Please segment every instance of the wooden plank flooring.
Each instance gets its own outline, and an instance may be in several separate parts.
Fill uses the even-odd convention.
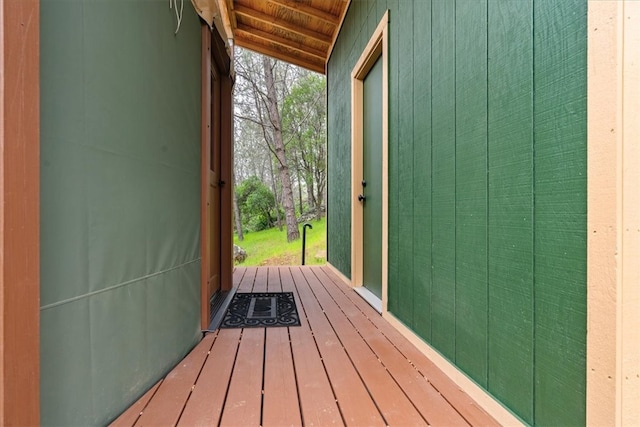
[[[114,422],[117,426],[169,425],[278,426],[293,425],[321,426],[338,425],[360,426],[391,425],[415,426],[422,425],[499,425],[492,418],[328,268],[324,267],[249,267],[235,269],[234,284],[240,292],[264,292],[293,291],[302,325],[298,327],[225,329],[208,334],[179,365]]]

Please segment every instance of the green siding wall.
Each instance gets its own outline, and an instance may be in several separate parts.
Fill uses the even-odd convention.
[[[42,425],[104,425],[116,416],[166,372],[196,343],[200,336],[199,324],[200,88],[200,25],[193,9],[186,4],[180,32],[175,36],[175,15],[166,2],[141,0],[118,1],[42,0],[41,5],[41,408]]]
[[[353,0],[328,66],[329,131],[328,260],[345,274],[350,275],[350,72],[385,10],[389,8],[389,310],[527,423],[539,425],[576,425],[585,424],[586,347],[586,0],[463,0],[367,1]]]

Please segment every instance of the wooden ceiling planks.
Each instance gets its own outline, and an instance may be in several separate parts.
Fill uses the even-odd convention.
[[[227,0],[220,3],[226,3],[234,36],[235,44],[320,73],[325,73],[325,64],[331,51],[349,2],[345,0]]]

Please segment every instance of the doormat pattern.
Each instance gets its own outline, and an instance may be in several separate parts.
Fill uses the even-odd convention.
[[[231,301],[219,328],[275,327],[300,326],[300,321],[295,302],[293,292],[271,292],[267,293],[236,293]]]

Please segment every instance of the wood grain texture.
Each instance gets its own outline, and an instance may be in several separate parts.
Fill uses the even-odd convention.
[[[298,400],[298,393],[292,355],[292,351],[289,340],[289,328],[278,327],[266,329],[264,381],[264,392],[262,412],[262,426],[270,426],[301,425],[301,419],[300,406],[295,404]]]
[[[456,124],[455,96],[455,11],[453,2],[434,2],[432,20],[432,98],[432,163],[433,167],[432,208],[432,266],[433,276],[431,309],[432,333],[431,342],[449,359],[455,360],[455,300],[456,282],[455,259],[455,206],[456,184],[455,178],[456,158],[455,134]]]
[[[209,363],[205,363],[181,416],[178,425],[187,426],[204,426],[217,425],[220,420],[232,371],[234,367],[241,333],[241,329],[225,329],[218,331],[208,357]]]
[[[535,163],[535,388],[535,422],[539,424],[582,425],[586,424],[586,317],[586,246],[587,232],[586,173],[587,162],[586,115],[587,84],[586,73],[586,34],[587,3],[580,1],[567,1],[552,3],[536,3],[534,19],[534,84],[536,88],[534,103]]]
[[[329,87],[329,152],[346,148],[351,130],[343,126],[347,101],[341,80],[369,34],[374,16],[389,8],[389,163],[388,310],[526,421],[552,419],[561,393],[572,402],[569,418],[581,419],[580,408],[585,381],[580,372],[584,367],[585,308],[584,226],[586,169],[584,153],[586,119],[581,108],[585,94],[585,0],[569,1],[561,5],[544,2],[508,2],[493,0],[442,2],[390,0],[352,3],[328,65]],[[337,196],[348,189],[346,184],[337,180],[330,185],[328,235],[330,249],[348,244],[348,235],[336,231],[346,226],[336,213],[351,202]],[[346,162],[336,155],[330,162],[330,173],[344,174]],[[560,363],[547,363],[541,369],[534,360],[539,356],[547,361],[573,351]],[[329,261],[337,267],[346,261],[330,251]],[[546,404],[543,395],[554,396],[554,404]]]
[[[490,0],[488,6],[488,54],[491,59],[488,68],[488,84],[489,244],[489,317],[488,321],[489,341],[488,387],[491,392],[527,422],[533,422],[533,318],[534,300],[533,277],[533,106],[532,6],[530,2],[512,3]]]
[[[185,402],[188,398],[203,366],[215,337],[213,334],[208,334],[189,354],[160,384],[159,388],[142,413],[136,424],[140,426],[168,425],[175,425],[178,421],[183,410]]]
[[[336,305],[334,300],[329,296],[312,269],[305,270],[305,275],[318,302],[329,319],[333,329],[363,381],[367,384],[368,390],[388,425],[419,425],[425,422],[420,414],[402,392],[398,385],[389,374],[386,367],[382,364],[366,342],[354,327],[341,309]]]
[[[110,425],[110,427],[129,427],[135,425],[141,414],[155,394],[163,380],[160,380],[152,387],[138,400],[114,421]]]
[[[414,59],[414,102],[413,111],[414,117],[413,178],[414,184],[413,213],[413,229],[414,233],[412,238],[414,265],[412,282],[414,290],[412,302],[404,302],[413,304],[413,328],[418,334],[426,339],[431,339],[431,319],[432,261],[431,238],[433,230],[432,225],[432,159],[431,80],[424,77],[431,76],[431,53],[427,54],[431,48],[431,15],[432,1],[414,2],[413,20],[421,24],[413,27]]]
[[[366,386],[363,382],[344,349],[340,340],[334,331],[313,294],[306,278],[300,270],[293,270],[293,277],[308,320],[336,396],[343,418],[347,424],[362,425],[384,425],[383,419],[373,401]]]
[[[221,420],[219,425],[224,426],[251,425],[259,425],[261,421],[264,352],[265,330],[262,328],[242,329],[242,339],[239,346],[236,364],[232,374]]]
[[[399,81],[403,83],[403,91],[398,101],[398,169],[396,174],[398,187],[402,190],[398,192],[398,248],[397,309],[397,315],[409,324],[414,325],[413,301],[415,285],[413,284],[414,270],[414,256],[403,256],[413,252],[415,235],[414,226],[414,202],[415,198],[414,179],[414,69],[413,63],[414,55],[414,36],[413,31],[414,21],[413,12],[414,6],[413,2],[400,2],[397,19],[406,27],[399,35],[398,42],[403,52],[398,59],[398,65]]]
[[[40,356],[39,345],[40,313],[39,307],[40,291],[40,91],[40,2],[33,0],[21,1],[3,1],[0,5],[0,233],[0,425],[36,425],[40,423]]]
[[[487,344],[488,336],[487,313],[488,309],[487,246],[487,214],[488,210],[487,179],[487,0],[458,0],[456,4],[456,156],[455,260],[456,268],[455,309],[456,344],[455,360],[458,366],[485,388],[487,380],[488,351]]]
[[[318,268],[313,270],[322,283],[324,288],[347,318],[352,325],[365,341],[380,362],[399,385],[426,422],[430,425],[468,425],[464,419],[444,398],[419,372],[395,346],[390,346],[390,341],[360,309],[345,294],[343,289],[336,285],[323,269]]]
[[[305,425],[315,426],[344,425],[327,373],[305,315],[304,307],[299,303],[298,308],[302,327],[296,328],[289,328],[297,382],[302,420]],[[297,292],[291,273],[288,268],[280,268],[283,291]]]
[[[462,390],[458,387],[422,353],[410,342],[368,305],[360,296],[344,287],[340,279],[325,267],[324,272],[345,295],[379,330],[404,356],[434,387],[471,425],[498,425],[498,423],[494,420],[481,408]]]
[[[207,336],[162,382],[162,386],[150,391],[130,408],[118,421],[118,425],[132,425],[142,410],[142,415],[136,425],[224,425],[260,425],[420,425],[495,425],[495,421],[438,369],[394,328],[360,298],[328,267],[260,267],[279,279],[282,290],[294,292],[301,318],[301,326],[288,328],[223,329]],[[256,268],[235,268],[236,282],[255,274]]]

